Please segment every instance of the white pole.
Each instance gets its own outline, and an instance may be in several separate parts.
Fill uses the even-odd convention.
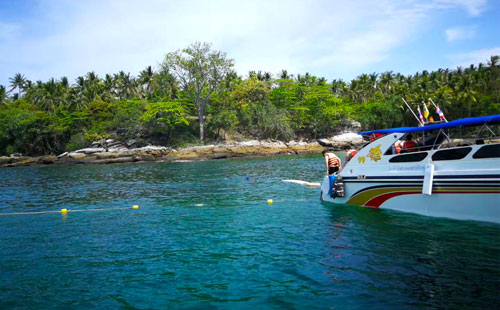
[[[420,120],[413,111],[407,102],[403,97],[402,99],[403,101],[407,106],[417,120],[420,126],[424,126],[423,125]]]

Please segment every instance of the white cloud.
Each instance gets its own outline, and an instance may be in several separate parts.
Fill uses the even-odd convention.
[[[482,14],[486,8],[487,4],[487,0],[436,0],[435,3],[436,4],[443,7],[448,8],[459,7],[463,8],[472,16],[478,16]]]
[[[213,42],[213,48],[227,52],[228,56],[235,59],[236,68],[242,76],[250,70],[262,70],[276,73],[285,68],[291,73],[310,73],[331,78],[342,76],[352,76],[367,66],[379,63],[390,58],[392,53],[412,40],[431,19],[435,10],[464,9],[472,15],[481,13],[484,8],[485,0],[430,0],[427,6],[413,0],[405,0],[397,2],[386,0],[378,1],[364,0],[354,1],[328,0],[307,1],[295,0],[259,0],[240,2],[229,0],[206,1],[202,0],[171,1],[155,0],[144,1],[134,0],[82,1],[40,0],[38,17],[23,24],[21,28],[8,31],[0,25],[0,84],[4,83],[17,72],[21,72],[33,80],[67,76],[72,80],[92,69],[101,76],[123,70],[134,75],[149,65],[157,66],[166,53],[183,48],[196,41]],[[20,39],[13,44],[5,39],[2,33],[12,34],[14,30]]]
[[[460,40],[469,39],[474,38],[476,34],[476,27],[474,26],[457,26],[459,27],[450,28],[445,30],[446,37],[449,42]]]
[[[454,66],[468,66],[472,64],[478,65],[480,63],[487,64],[491,57],[492,56],[500,55],[500,47],[495,47],[493,48],[485,49],[481,49],[468,52],[449,55],[447,57],[456,64]]]

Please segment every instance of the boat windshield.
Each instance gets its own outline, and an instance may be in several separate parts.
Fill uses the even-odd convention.
[[[500,125],[496,124],[484,124],[480,126],[469,126],[465,127],[461,126],[457,127],[445,128],[434,130],[407,133],[398,140],[390,147],[386,150],[385,155],[401,154],[406,153],[428,151],[434,149],[440,149],[460,147],[475,145],[496,143],[500,143]]]

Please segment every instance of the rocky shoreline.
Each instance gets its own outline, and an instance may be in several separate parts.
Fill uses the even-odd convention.
[[[277,141],[260,141],[254,140],[224,144],[219,144],[187,147],[178,149],[158,146],[149,146],[137,148],[133,148],[125,143],[108,140],[104,143],[94,142],[90,147],[70,152],[63,153],[58,156],[52,155],[35,157],[17,156],[0,156],[0,167],[11,167],[41,165],[107,164],[156,161],[165,162],[220,159],[251,156],[262,156],[290,154],[295,155],[320,153],[326,146],[340,151],[347,146],[357,146],[363,143],[362,138],[354,133],[346,133],[329,139],[321,139],[312,142],[294,141],[287,142]]]

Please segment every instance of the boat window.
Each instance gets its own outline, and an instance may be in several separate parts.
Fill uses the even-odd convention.
[[[500,157],[500,144],[494,144],[492,145],[486,145],[480,148],[473,156],[474,159],[487,158],[496,158]]]
[[[421,161],[425,158],[427,157],[428,153],[426,152],[420,152],[416,153],[411,153],[400,155],[395,156],[390,159],[389,162],[395,163],[406,162],[417,162]]]
[[[443,160],[456,160],[464,158],[472,149],[471,147],[464,147],[460,148],[457,148],[442,150],[435,152],[432,157],[432,160],[436,161]]]

